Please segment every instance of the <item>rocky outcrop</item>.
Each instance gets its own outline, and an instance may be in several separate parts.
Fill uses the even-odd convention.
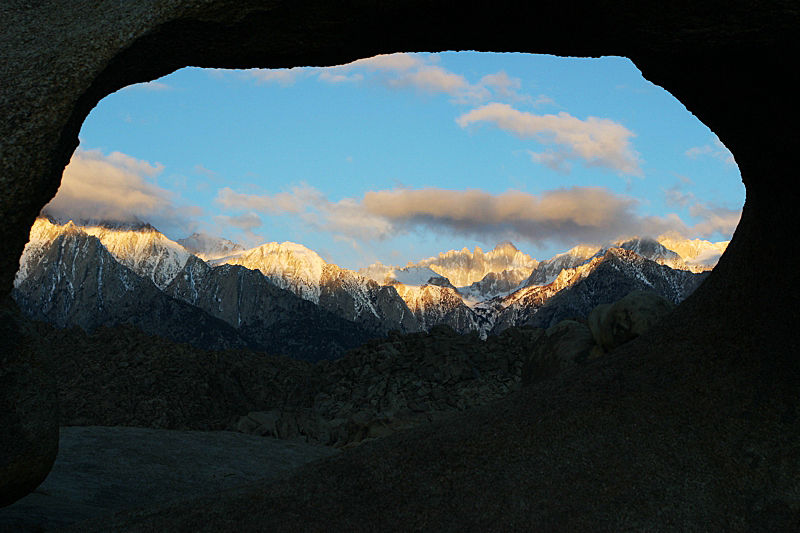
[[[309,405],[313,400],[320,374],[317,365],[283,356],[274,356],[248,350],[208,351],[147,334],[128,323],[113,327],[98,327],[91,335],[78,328],[60,329],[42,325],[44,335],[52,347],[55,371],[57,375],[61,426],[119,426],[185,430],[232,430],[241,416],[256,409],[287,405]]]
[[[556,375],[576,365],[587,361],[596,345],[589,329],[585,324],[572,320],[565,320],[546,330],[534,343],[523,365],[522,380],[523,386],[538,382]]]
[[[341,360],[323,363],[321,381],[311,410],[301,412],[289,407],[259,414],[251,413],[239,422],[238,430],[283,437],[303,436],[310,442],[317,442],[341,448],[430,422],[454,413],[489,403],[503,397],[519,386],[524,353],[540,332],[531,328],[513,329],[502,335],[482,341],[475,334],[464,336],[457,334],[447,325],[438,325],[429,332],[404,335],[392,334],[388,340],[374,340],[351,352]]]
[[[590,312],[588,319],[588,326],[595,343],[605,353],[626,343],[643,334],[676,307],[673,302],[652,291],[646,291],[634,290],[612,304],[606,304],[598,306]]]
[[[577,365],[586,363],[589,359],[599,357],[643,334],[675,309],[675,304],[657,293],[652,291],[633,290],[615,302],[598,305],[589,313],[588,318],[578,317],[563,320],[549,328],[533,342],[522,367],[522,384],[527,385],[541,381],[561,373]]]
[[[100,327],[90,335],[77,328],[70,330],[45,328],[46,336],[55,348],[55,362],[58,375],[62,425],[112,425],[172,429],[212,430],[233,429],[250,434],[314,442],[342,448],[429,422],[500,399],[520,386],[523,362],[528,349],[543,332],[532,328],[512,328],[483,342],[476,334],[461,336],[447,326],[436,326],[428,333],[400,334],[394,331],[389,338],[372,340],[338,360],[315,364],[246,350],[208,352],[145,334],[128,324],[112,328]]]
[[[58,453],[58,407],[56,391],[56,379],[47,343],[43,342],[33,326],[25,320],[14,302],[7,296],[0,301],[0,383],[0,463],[0,507],[11,504],[35,489],[48,475]]]

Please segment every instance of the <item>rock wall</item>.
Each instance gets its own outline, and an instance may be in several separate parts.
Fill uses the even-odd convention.
[[[647,79],[667,89],[718,135],[735,156],[748,192],[741,222],[725,254],[705,283],[661,326],[604,360],[600,379],[580,372],[512,397],[503,409],[516,413],[537,409],[537,433],[487,412],[476,417],[489,434],[503,433],[502,442],[472,435],[465,441],[455,424],[436,427],[443,435],[416,430],[402,449],[390,443],[358,450],[363,463],[380,453],[395,453],[392,465],[364,469],[333,497],[326,497],[308,520],[332,528],[332,521],[370,529],[368,508],[381,509],[380,523],[435,529],[459,527],[452,517],[477,527],[523,520],[549,530],[583,529],[603,518],[611,529],[668,523],[655,517],[667,511],[679,529],[694,529],[710,520],[721,529],[778,530],[799,522],[795,463],[782,453],[797,441],[798,365],[798,249],[780,246],[792,240],[799,194],[791,184],[795,171],[798,70],[792,66],[800,45],[796,35],[800,14],[792,2],[736,0],[703,2],[598,2],[577,9],[564,2],[494,2],[478,10],[456,9],[449,3],[390,0],[347,1],[170,0],[106,1],[6,0],[0,4],[0,107],[4,114],[0,126],[0,217],[7,229],[0,243],[0,298],[8,294],[29,229],[41,207],[55,194],[63,169],[77,145],[81,123],[100,98],[128,84],[150,80],[187,65],[228,68],[331,65],[390,51],[487,50],[586,56],[623,55],[632,59]],[[593,442],[616,446],[627,462],[619,463],[601,447],[568,446],[569,461],[558,460],[550,444],[570,433],[573,442],[589,428]],[[458,466],[442,489],[452,496],[442,501],[419,476],[430,476],[442,460]],[[281,486],[282,495],[298,494],[263,506],[285,509],[285,501],[308,502],[309,485],[287,479]],[[306,477],[337,476],[351,466],[347,453],[317,469],[304,469]],[[386,507],[374,507],[376,480],[403,492],[402,505],[388,492]],[[526,468],[510,450],[540,448],[535,469],[520,477]],[[725,416],[736,406],[753,422],[746,432]],[[597,395],[577,415],[558,409],[579,404],[587,387]],[[691,451],[675,457],[667,442],[691,443]],[[669,461],[694,460],[683,479]],[[646,382],[660,392],[673,387],[672,394],[636,395]],[[565,478],[571,480],[566,499],[550,482]],[[701,427],[723,425],[711,443]],[[280,531],[279,516],[302,516],[289,510],[270,516]],[[211,505],[179,510],[169,516],[211,509]],[[480,481],[462,476],[476,467],[482,470]],[[640,440],[637,448],[626,448],[623,437]],[[635,413],[623,410],[622,400],[635,402]],[[12,359],[21,357],[12,343],[5,345]],[[521,493],[530,496],[537,506],[514,499]],[[0,413],[14,417],[13,407],[3,403]],[[621,356],[637,350],[636,365]],[[16,496],[3,487],[3,503]],[[341,516],[345,496],[350,518]],[[681,500],[682,507],[658,505]],[[758,251],[758,266],[747,260]],[[296,528],[302,525],[287,519],[283,524]],[[623,375],[638,382],[624,386]],[[760,472],[741,471],[747,463]],[[559,401],[542,401],[543,392]],[[434,501],[457,503],[429,507]],[[588,412],[593,418],[575,425]],[[510,31],[521,22],[525,31]]]

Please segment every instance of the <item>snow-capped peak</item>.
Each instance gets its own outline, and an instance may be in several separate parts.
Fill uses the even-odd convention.
[[[428,267],[440,275],[446,277],[455,287],[465,287],[483,279],[490,272],[500,273],[505,270],[520,270],[525,271],[525,277],[537,266],[538,262],[526,254],[520,251],[511,242],[502,242],[491,251],[485,254],[479,246],[472,253],[466,247],[459,251],[453,250],[423,260],[408,266]]]
[[[565,252],[558,254],[551,259],[540,262],[532,272],[529,278],[521,284],[522,287],[531,286],[540,286],[547,285],[554,282],[558,277],[562,270],[574,268],[585,263],[600,254],[604,249],[599,246],[593,245],[581,244]]]
[[[318,303],[320,292],[320,283],[327,264],[317,253],[299,244],[288,242],[280,243],[272,242],[247,250],[240,251],[225,257],[209,261],[214,266],[222,264],[240,265],[252,270],[258,270],[282,288],[290,289],[305,299]]]
[[[106,248],[118,261],[138,274],[150,279],[162,290],[177,276],[192,254],[178,243],[169,239],[149,224],[130,226],[101,223],[82,227],[85,232],[98,238]]]
[[[658,237],[658,242],[667,248],[678,254],[689,268],[695,272],[712,269],[716,264],[719,258],[726,249],[730,241],[724,241],[713,243],[707,240],[695,239],[692,240],[684,238],[679,234],[675,232],[669,232]]]

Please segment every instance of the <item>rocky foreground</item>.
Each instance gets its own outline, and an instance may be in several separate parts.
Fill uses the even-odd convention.
[[[186,430],[226,430],[345,448],[446,417],[500,399],[526,382],[538,382],[598,356],[640,334],[648,325],[674,308],[672,303],[654,294],[636,291],[614,305],[598,306],[590,317],[565,320],[547,330],[531,327],[515,327],[481,341],[476,332],[462,337],[444,324],[426,332],[407,334],[391,333],[388,338],[372,340],[338,360],[315,364],[246,350],[206,351],[145,334],[131,325],[99,328],[90,336],[78,328],[63,331],[40,323],[39,330],[54,348],[58,379],[61,426],[118,426]],[[611,310],[622,305],[626,309],[617,316]]]

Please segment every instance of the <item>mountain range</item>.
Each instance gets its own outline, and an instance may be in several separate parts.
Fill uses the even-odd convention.
[[[147,332],[206,348],[246,347],[312,361],[337,358],[371,338],[382,337],[393,329],[405,333],[424,331],[445,323],[461,334],[476,331],[482,338],[519,324],[547,327],[568,316],[585,316],[595,305],[614,301],[633,289],[652,290],[678,304],[699,285],[727,244],[681,239],[673,234],[659,238],[633,238],[600,246],[581,245],[545,261],[537,261],[506,241],[485,254],[480,248],[448,252],[401,267],[375,264],[356,272],[326,262],[313,251],[295,243],[269,243],[247,250],[231,241],[198,234],[175,242],[145,223],[119,224],[104,221],[66,222],[43,216],[35,221],[16,276],[13,295],[26,316],[62,327],[80,326],[88,332],[99,326],[130,322]]]

